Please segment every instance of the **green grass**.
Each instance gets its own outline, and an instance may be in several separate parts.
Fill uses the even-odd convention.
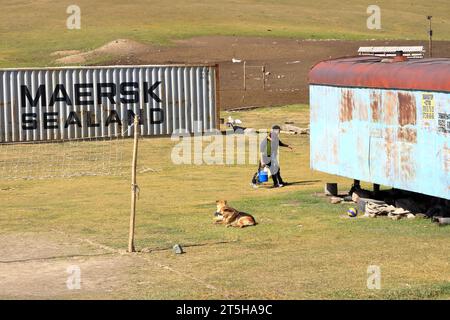
[[[109,41],[120,38],[128,38],[155,44],[170,44],[170,40],[187,38],[195,36],[214,35],[260,36],[317,39],[427,39],[427,21],[425,16],[429,14],[433,15],[435,40],[449,40],[450,19],[447,13],[450,11],[450,4],[447,0],[427,1],[417,1],[403,0],[395,1],[381,0],[374,2],[381,8],[382,30],[369,30],[366,26],[368,2],[361,0],[343,1],[339,2],[328,0],[303,1],[289,0],[238,0],[230,1],[208,0],[185,0],[155,1],[141,0],[129,2],[100,0],[96,1],[78,0],[77,4],[81,9],[82,30],[66,30],[66,7],[74,3],[69,1],[53,1],[45,0],[26,2],[14,0],[0,5],[0,67],[41,66],[53,65],[50,52],[72,49],[86,50],[95,48]]]
[[[171,165],[170,152],[175,142],[162,138],[141,140],[139,166],[149,167],[159,170],[138,175],[138,183],[141,189],[137,212],[136,245],[138,249],[149,248],[156,251],[148,254],[149,261],[159,262],[216,286],[218,291],[209,291],[186,279],[181,280],[167,273],[149,273],[141,265],[123,270],[121,276],[129,277],[124,287],[109,294],[102,292],[93,297],[136,298],[200,298],[326,299],[450,299],[450,254],[447,250],[450,228],[438,227],[428,220],[350,219],[345,216],[348,204],[331,205],[326,198],[318,196],[325,182],[337,181],[342,192],[350,186],[350,180],[309,170],[309,143],[307,136],[283,136],[282,140],[294,145],[294,152],[280,151],[284,179],[300,183],[283,189],[251,189],[249,184],[255,165],[203,166]],[[55,229],[63,231],[74,238],[85,238],[119,249],[125,249],[127,244],[130,191],[130,180],[126,177],[81,177],[68,179],[0,181],[0,227],[4,235],[45,232]],[[263,109],[237,113],[223,113],[243,120],[245,125],[266,128],[275,123],[290,120],[303,125],[308,117],[308,106],[295,105],[286,107]],[[232,206],[255,215],[259,225],[241,230],[212,225],[212,220],[215,209],[215,199],[227,199]],[[382,274],[382,290],[368,290],[366,286],[368,265],[380,265]],[[169,250],[176,242],[185,246],[186,254],[177,257]],[[143,286],[138,283],[151,278],[156,286]],[[131,152],[131,141],[127,139],[125,147]],[[89,293],[81,293],[80,297],[92,297]]]

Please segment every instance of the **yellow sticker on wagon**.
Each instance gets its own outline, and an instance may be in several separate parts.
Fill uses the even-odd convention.
[[[427,93],[423,93],[422,96],[422,105],[423,119],[426,120],[433,120],[435,117],[435,103],[433,94]]]

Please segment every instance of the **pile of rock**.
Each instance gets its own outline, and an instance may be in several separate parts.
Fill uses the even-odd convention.
[[[411,212],[400,207],[396,207],[392,205],[376,203],[368,201],[365,205],[365,211],[364,217],[376,218],[378,216],[386,216],[394,220],[399,220],[403,218],[413,219],[417,216]],[[423,218],[426,216],[421,214]]]
[[[365,217],[374,218],[381,216],[385,216],[393,220],[423,218],[436,218],[432,220],[441,224],[446,223],[449,219],[440,219],[450,217],[450,207],[447,200],[429,198],[419,199],[411,195],[393,190],[388,191],[384,193],[379,194],[376,200],[372,191],[369,191],[361,189],[353,191],[351,195],[345,196],[331,196],[329,201],[333,204],[346,203],[356,203],[358,206],[358,212]]]

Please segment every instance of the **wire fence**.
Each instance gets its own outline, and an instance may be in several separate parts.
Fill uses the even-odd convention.
[[[94,176],[116,176],[123,175],[127,166],[126,155],[128,151],[131,139],[126,139],[121,136],[112,136],[79,140],[59,141],[47,141],[28,143],[4,144],[0,144],[0,179],[4,180],[19,179],[43,179],[61,177]]]

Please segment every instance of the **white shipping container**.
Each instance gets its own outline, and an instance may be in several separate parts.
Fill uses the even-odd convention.
[[[133,130],[127,130],[132,123],[134,114],[140,115],[141,133],[146,136],[169,135],[178,129],[185,129],[190,132],[205,131],[218,128],[219,113],[217,93],[218,87],[218,65],[162,65],[160,66],[116,66],[27,69],[0,69],[0,143],[32,141],[61,140],[79,139],[122,135],[129,136],[133,135]]]

